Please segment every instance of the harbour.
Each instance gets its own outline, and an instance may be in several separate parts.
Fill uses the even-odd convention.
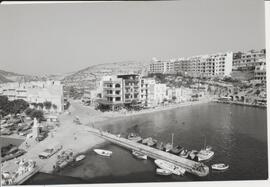
[[[204,163],[209,166],[220,161],[229,164],[230,168],[224,172],[211,171],[207,177],[197,177],[188,173],[183,176],[159,176],[155,174],[156,167],[152,159],[144,160],[135,159],[131,151],[110,143],[97,147],[113,151],[112,158],[102,158],[96,155],[91,149],[85,153],[86,157],[79,166],[74,167],[68,166],[54,175],[49,176],[57,183],[62,184],[62,177],[70,177],[70,180],[79,181],[83,183],[96,183],[103,182],[107,183],[116,182],[133,182],[162,181],[166,182],[173,181],[191,181],[214,180],[261,180],[267,178],[268,172],[264,166],[268,163],[267,157],[266,126],[266,110],[259,108],[246,107],[235,105],[231,105],[212,103],[207,104],[203,104],[138,116],[131,116],[127,118],[121,118],[97,124],[103,129],[115,134],[134,132],[138,133],[143,137],[147,137],[151,136],[160,141],[167,142],[171,141],[171,132],[175,133],[174,138],[174,142],[190,150],[202,148],[204,143],[202,133],[203,131],[207,138],[207,144],[212,146],[216,156]],[[38,179],[40,175],[45,175],[39,173],[24,184],[38,184]],[[196,116],[196,120],[191,116]],[[164,126],[165,120],[167,125]],[[256,172],[251,169],[255,168]],[[242,115],[246,113],[250,115]]]

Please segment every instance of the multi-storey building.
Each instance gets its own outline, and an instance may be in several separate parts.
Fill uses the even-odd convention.
[[[175,62],[172,60],[166,61],[156,60],[154,57],[152,60],[152,63],[150,63],[149,68],[149,73],[152,74],[162,73],[163,74],[174,74],[175,72]]]
[[[179,59],[175,62],[176,72],[178,72],[186,74],[193,76],[214,77],[215,76],[219,77],[230,76],[232,69],[232,54],[233,53],[230,52],[226,53],[221,53],[210,55],[197,56],[193,57],[185,58],[181,58]]]
[[[63,87],[60,81],[34,81],[32,82],[26,82],[22,83],[14,82],[10,83],[0,84],[0,93],[3,95],[7,96],[9,100],[22,99],[26,101],[31,104],[32,103],[42,103],[46,101],[48,101],[57,106],[57,111],[60,112],[63,110]]]
[[[140,76],[136,74],[128,74],[126,75],[105,76],[101,81],[102,93],[102,99],[99,99],[98,102],[104,105],[108,105],[109,106],[113,109],[115,109],[119,106],[121,106],[125,104],[131,104],[140,103]]]
[[[258,61],[254,71],[254,79],[260,81],[260,82],[265,83],[266,81],[266,63],[265,59],[262,59],[258,60]]]
[[[247,52],[238,52],[233,54],[233,69],[238,70],[251,70],[255,69],[255,67],[259,62],[261,58],[265,58],[266,54],[266,53],[265,49],[263,49],[259,51],[252,50]]]

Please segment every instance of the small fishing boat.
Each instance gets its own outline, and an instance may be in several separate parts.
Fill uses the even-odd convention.
[[[168,152],[172,150],[173,146],[171,143],[167,143],[164,147],[165,147],[165,151]]]
[[[197,150],[193,150],[189,152],[189,158],[192,160],[194,160],[198,153],[198,151]]]
[[[105,156],[110,157],[112,153],[112,151],[105,150],[99,149],[94,149],[94,153],[95,152],[100,155],[103,156]]]
[[[127,138],[129,140],[136,142],[138,142],[142,140],[142,138],[134,133],[130,133]]]
[[[212,147],[210,146],[206,146],[206,138],[204,138],[204,149],[202,149],[198,152],[197,157],[198,155],[198,161],[205,161],[211,159],[214,155],[214,151],[212,151]]]
[[[157,168],[156,171],[157,174],[160,175],[167,176],[172,174],[172,172],[171,171],[159,168]]]
[[[142,143],[147,145],[150,146],[154,146],[157,142],[158,141],[152,138],[153,137],[149,137],[147,138],[142,140]]]
[[[76,162],[78,162],[82,160],[87,156],[84,155],[78,155],[75,159]]]
[[[171,149],[171,152],[174,154],[179,154],[184,148],[178,145],[174,147]]]
[[[179,156],[183,158],[187,158],[189,155],[189,151],[185,149],[186,150],[182,150],[179,155]]]
[[[154,161],[156,165],[162,169],[164,169],[172,172],[173,174],[178,175],[184,175],[185,171],[185,169],[172,163],[159,159],[157,159]]]
[[[140,159],[147,160],[147,155],[144,154],[138,151],[133,150],[132,153],[136,158]]]
[[[217,170],[222,171],[227,170],[229,167],[229,165],[221,163],[217,164],[215,164],[211,165],[211,167],[213,170]]]
[[[159,142],[156,144],[156,148],[160,150],[164,150],[164,147],[163,142]]]

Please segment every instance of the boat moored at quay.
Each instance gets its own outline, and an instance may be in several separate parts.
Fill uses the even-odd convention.
[[[103,132],[98,129],[93,128],[89,126],[88,131],[113,143],[129,150],[135,150],[147,155],[149,157],[154,159],[158,159],[166,161],[182,168],[187,172],[195,175],[200,177],[204,177],[208,175],[209,173],[209,167],[202,163],[187,159],[161,150],[145,145],[130,140],[107,132]]]

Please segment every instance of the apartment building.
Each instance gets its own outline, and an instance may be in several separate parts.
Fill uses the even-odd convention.
[[[265,59],[259,59],[256,66],[255,65],[254,76],[254,80],[258,81],[262,83],[265,83],[266,81],[266,63]]]
[[[96,101],[104,105],[107,105],[114,110],[121,106],[125,104],[138,103],[140,103],[140,76],[136,74],[128,74],[126,75],[121,75],[105,76],[102,78],[100,86],[101,86],[102,93],[101,96],[103,98]]]
[[[163,74],[174,74],[175,72],[175,62],[174,60],[164,61],[158,60],[155,58],[153,58],[152,61],[149,66],[149,73],[152,74],[162,73]]]
[[[175,62],[176,72],[184,73],[184,74],[196,77],[200,76],[207,77],[215,77],[215,76],[219,77],[230,76],[230,75],[232,71],[232,65],[233,55],[232,51],[227,53],[221,53],[209,55],[195,56],[196,57],[181,58],[179,59]]]
[[[0,90],[1,95],[3,95],[7,96],[9,100],[23,99],[29,103],[42,103],[46,101],[48,101],[57,106],[57,111],[60,112],[63,110],[63,85],[59,82],[61,81],[34,81],[32,82],[25,82],[21,83],[15,82],[10,83],[0,84]]]
[[[246,52],[237,52],[233,54],[233,69],[236,70],[251,70],[255,69],[255,66],[257,66],[260,60],[260,59],[264,58],[265,60],[266,55],[266,51],[267,50],[263,49],[258,51],[253,50]]]

